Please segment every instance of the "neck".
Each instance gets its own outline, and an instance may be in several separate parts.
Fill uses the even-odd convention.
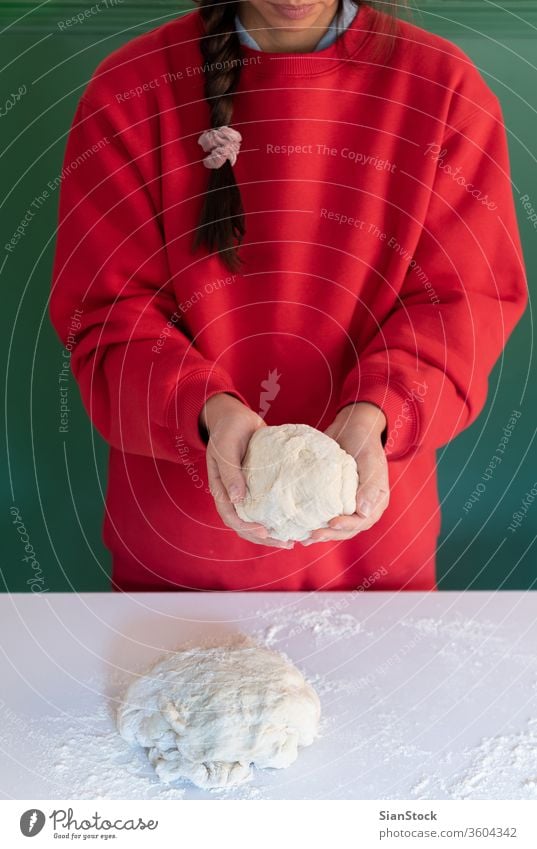
[[[318,16],[308,21],[308,25],[299,27],[291,21],[286,22],[282,19],[282,24],[273,28],[255,7],[247,0],[240,0],[238,14],[243,26],[248,30],[257,30],[252,33],[261,50],[269,52],[312,52],[319,41],[327,30],[337,10],[337,3],[322,5]],[[295,0],[288,5],[301,5]]]

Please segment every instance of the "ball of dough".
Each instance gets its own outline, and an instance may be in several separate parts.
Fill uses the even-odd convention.
[[[118,726],[121,736],[130,743],[147,747],[149,758],[160,779],[167,783],[185,777],[201,788],[220,787],[240,784],[251,777],[251,766],[281,768],[289,766],[297,757],[298,747],[310,745],[317,733],[320,711],[319,697],[296,668],[279,653],[255,646],[240,645],[180,651],[160,661],[146,674],[131,684],[118,711]]]
[[[313,530],[327,526],[329,520],[339,515],[355,513],[358,476],[355,459],[342,449],[332,438],[310,426],[301,424],[287,424],[280,426],[261,427],[251,438],[243,463],[243,471],[247,485],[247,493],[243,501],[236,504],[237,513],[243,521],[259,522],[267,528],[271,537],[282,541],[306,539]]]

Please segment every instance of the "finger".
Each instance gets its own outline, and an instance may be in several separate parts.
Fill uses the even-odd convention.
[[[212,456],[207,454],[207,465],[210,489],[213,496],[216,508],[221,518],[226,525],[236,531],[240,530],[248,532],[262,538],[268,537],[268,531],[264,526],[258,523],[245,522],[240,518],[231,502],[220,478],[218,465]]]
[[[214,444],[211,445],[212,450],[211,454],[218,468],[218,475],[231,502],[236,503],[244,498],[246,493],[246,483],[242,471],[242,459],[243,447],[240,441],[230,434],[218,440],[218,449],[215,448]]]
[[[290,550],[294,548],[294,541],[288,541],[286,542],[269,537],[262,539],[251,536],[248,532],[238,531],[238,536],[247,541],[260,545]]]
[[[337,441],[339,437],[341,432],[341,428],[334,423],[333,423],[323,432],[328,436],[336,441]]]
[[[366,519],[361,517],[356,514],[338,516],[329,521],[327,527],[318,529],[312,531],[307,541],[318,542],[333,540],[340,540],[349,539],[362,532],[372,527],[382,515],[383,509],[381,506],[372,515]]]
[[[387,463],[384,455],[380,453],[378,448],[370,449],[365,448],[356,458],[358,468],[359,482],[356,498],[356,513],[363,518],[370,518],[379,508],[383,511],[389,503],[389,484]]]
[[[355,513],[351,515],[343,514],[328,521],[328,529],[336,531],[340,530],[347,531],[357,531],[361,530],[368,520]],[[320,528],[318,531],[314,531],[314,533],[322,533],[324,529]]]
[[[248,533],[256,536],[260,541],[264,541],[268,536],[268,532],[266,528],[260,524],[247,522],[243,521],[237,514],[231,502],[227,499],[215,500],[215,504],[218,512],[224,523],[230,528],[236,532]]]
[[[357,490],[356,509],[358,515],[366,519],[371,519],[376,513],[379,517],[389,504],[389,490],[387,484],[385,488],[381,485],[367,484]],[[337,527],[343,527],[339,523]],[[343,526],[347,525],[344,521]]]
[[[328,522],[328,526],[330,530],[348,532],[354,533],[369,529],[381,516],[388,504],[381,500],[372,514],[368,517],[364,517],[355,513],[351,515],[343,515],[336,517]]]
[[[303,544],[307,544],[313,542],[322,542],[332,540],[348,539],[362,530],[365,521],[354,514],[350,516],[337,517],[337,519],[347,519],[351,520],[346,528],[340,529],[336,529],[330,525],[313,530]]]
[[[309,538],[302,543],[306,546],[313,543],[343,540],[350,539],[358,534],[364,528],[353,527],[352,529],[344,530],[335,530],[329,527],[322,529],[318,529],[312,532]]]
[[[336,542],[352,539],[359,532],[334,532],[332,531],[321,537],[311,537],[302,543],[306,547],[319,543]]]

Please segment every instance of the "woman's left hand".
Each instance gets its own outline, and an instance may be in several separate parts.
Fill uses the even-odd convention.
[[[360,532],[369,529],[380,519],[389,502],[389,489],[388,466],[381,439],[382,433],[386,426],[386,418],[383,412],[376,406],[367,402],[358,402],[344,408],[339,412],[334,421],[325,432],[356,460],[359,478],[359,483],[356,499],[356,512],[351,515],[342,515],[334,518],[328,523],[328,527],[314,530],[302,544],[306,546],[318,542],[350,539]]]

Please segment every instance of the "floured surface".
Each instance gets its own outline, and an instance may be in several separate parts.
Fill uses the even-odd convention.
[[[13,663],[1,662],[6,704],[0,704],[0,788],[3,798],[139,798],[156,799],[204,798],[267,799],[274,798],[537,799],[537,658],[533,648],[537,643],[533,596],[524,593],[410,594],[194,594],[179,594],[51,596],[47,598],[5,597],[1,611],[2,643]],[[159,783],[142,750],[132,750],[115,731],[113,713],[133,671],[142,671],[168,648],[206,636],[208,643],[236,632],[250,633],[256,640],[289,656],[318,692],[322,707],[321,737],[286,770],[255,771],[252,782],[236,789],[201,791],[184,782],[168,787]]]
[[[0,745],[2,752],[9,755],[12,770],[22,778],[11,787],[8,781],[7,762],[3,764],[2,786],[3,798],[37,798],[29,791],[32,786],[42,787],[41,798],[76,799],[181,799],[185,796],[183,788],[171,788],[161,784],[141,751],[134,751],[118,734],[111,708],[113,704],[102,698],[86,713],[73,712],[69,717],[52,713],[32,719],[15,714],[5,706],[1,711]],[[96,692],[121,693],[128,682],[126,675],[110,676],[105,680],[97,676],[89,682]]]

